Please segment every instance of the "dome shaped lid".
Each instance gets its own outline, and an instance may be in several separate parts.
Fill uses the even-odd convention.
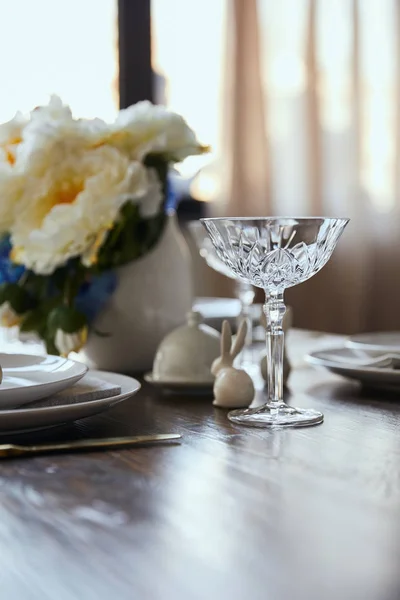
[[[160,344],[155,357],[153,368],[153,378],[158,381],[206,382],[212,382],[211,365],[220,352],[220,335],[218,331],[204,324],[202,314],[192,310],[186,316],[186,323],[169,333]]]

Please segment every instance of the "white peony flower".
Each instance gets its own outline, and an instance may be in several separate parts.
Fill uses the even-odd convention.
[[[45,175],[50,166],[57,165],[66,160],[73,154],[92,148],[100,135],[105,135],[109,128],[101,119],[88,120],[84,119],[77,120],[73,118],[70,108],[65,106],[58,97],[52,96],[49,105],[37,108],[32,112],[30,122],[25,126],[23,138],[16,151],[16,167],[29,176],[41,177]]]
[[[58,267],[65,264],[70,258],[84,255],[85,265],[96,262],[97,253],[107,233],[113,226],[118,217],[120,209],[127,200],[143,195],[147,187],[146,169],[140,163],[131,161],[116,149],[108,146],[103,146],[98,148],[66,156],[60,164],[51,163],[43,177],[31,177],[19,204],[21,218],[17,220],[11,230],[11,238],[13,249],[11,257],[14,262],[22,264],[38,274],[49,275]]]
[[[162,185],[155,169],[147,168],[142,164],[149,153],[160,153],[165,160],[178,161],[191,154],[198,154],[205,151],[183,118],[161,106],[143,101],[121,112],[113,125],[109,125],[100,120],[74,119],[70,110],[57,96],[52,96],[48,104],[35,109],[28,120],[18,114],[14,119],[0,127],[0,232],[10,231],[13,247],[12,259],[39,274],[48,275],[73,257],[80,256],[83,264],[88,267],[96,262],[98,253],[110,230],[118,219],[121,207],[128,199],[137,202],[142,216],[146,218],[156,215],[162,202]]]
[[[0,161],[8,165],[16,168],[20,167],[19,155],[24,153],[26,142],[25,137],[29,138],[32,131],[40,131],[42,124],[47,122],[47,134],[51,128],[49,125],[58,126],[67,122],[73,124],[72,114],[70,108],[62,103],[61,98],[52,95],[48,105],[38,107],[32,111],[29,119],[23,116],[19,111],[12,120],[0,125]]]
[[[17,325],[21,322],[21,318],[14,310],[11,305],[8,301],[3,303],[0,307],[0,324],[4,327],[8,328],[13,327]]]
[[[78,352],[82,349],[86,342],[88,333],[87,327],[85,327],[74,333],[66,333],[61,329],[57,329],[54,340],[54,344],[61,356],[67,357],[71,352]]]
[[[188,156],[202,153],[208,149],[200,145],[193,131],[181,116],[159,105],[154,105],[147,101],[142,101],[125,109],[121,110],[109,133],[99,139],[99,144],[103,143],[113,145],[137,160],[143,160],[148,153],[159,153],[165,155],[170,161],[180,161]]]
[[[17,169],[25,166],[20,159],[20,156],[26,154],[26,146],[31,147],[31,142],[32,132],[38,133],[43,130],[43,123],[46,123],[45,130],[48,136],[52,129],[62,130],[65,135],[65,124],[69,123],[71,129],[71,124],[74,122],[70,108],[62,103],[61,99],[56,96],[51,96],[50,100],[48,105],[38,107],[32,111],[29,119],[23,116],[19,111],[12,120],[0,125],[0,164],[2,162]],[[34,143],[40,145],[41,139],[36,139]]]
[[[20,210],[19,203],[32,175],[40,176],[44,174],[48,168],[50,163],[59,163],[73,150],[77,149],[78,139],[81,146],[86,135],[87,145],[92,144],[93,136],[89,140],[87,132],[89,126],[78,125],[73,121],[70,108],[62,104],[60,99],[53,96],[47,106],[39,107],[32,112],[30,120],[24,118],[20,112],[10,121],[0,126],[0,233],[8,231],[13,225],[16,216],[20,216]]]

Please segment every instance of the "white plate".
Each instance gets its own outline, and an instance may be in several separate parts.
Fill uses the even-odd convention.
[[[90,373],[97,378],[121,387],[121,392],[119,395],[97,400],[54,405],[54,401],[49,398],[49,406],[42,406],[39,408],[23,408],[11,410],[0,410],[0,434],[18,433],[50,427],[74,421],[95,415],[104,411],[138,392],[141,386],[137,380],[130,377],[103,371],[91,371]]]
[[[374,333],[368,333],[351,336],[346,342],[345,345],[350,348],[355,348],[385,353],[390,352],[400,352],[400,332],[376,332]]]
[[[196,382],[180,380],[173,381],[175,380],[162,381],[153,379],[153,374],[150,372],[144,375],[145,381],[156,387],[160,388],[164,391],[168,391],[177,393],[200,394],[208,394],[212,392],[214,382]]]
[[[360,382],[367,386],[379,389],[398,389],[400,395],[400,370],[388,368],[376,368],[361,366],[360,363],[368,360],[374,357],[373,353],[363,351],[349,348],[334,348],[314,352],[309,354],[305,358],[306,362],[315,366],[323,367],[329,371]]]
[[[88,370],[86,365],[69,359],[49,355],[45,356],[0,353],[0,364],[3,370],[3,379],[0,385],[0,409],[7,409],[26,404],[52,395],[76,383]]]

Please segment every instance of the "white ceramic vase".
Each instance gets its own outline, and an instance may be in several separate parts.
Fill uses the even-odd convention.
[[[107,306],[96,319],[93,329],[108,334],[107,337],[101,337],[92,331],[81,357],[90,367],[125,373],[134,373],[151,369],[158,345],[167,334],[175,328],[185,322],[186,313],[191,310],[193,299],[192,273],[190,252],[180,231],[175,213],[168,215],[166,225],[161,238],[155,248],[144,257],[118,269],[118,286]]]

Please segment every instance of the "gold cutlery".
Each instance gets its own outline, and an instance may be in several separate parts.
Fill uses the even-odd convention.
[[[145,435],[129,437],[112,438],[88,439],[78,440],[70,442],[54,444],[30,445],[0,444],[0,458],[6,458],[44,453],[102,449],[112,449],[137,445],[143,445],[160,442],[173,441],[181,439],[181,435],[177,434],[157,434],[153,435]]]

